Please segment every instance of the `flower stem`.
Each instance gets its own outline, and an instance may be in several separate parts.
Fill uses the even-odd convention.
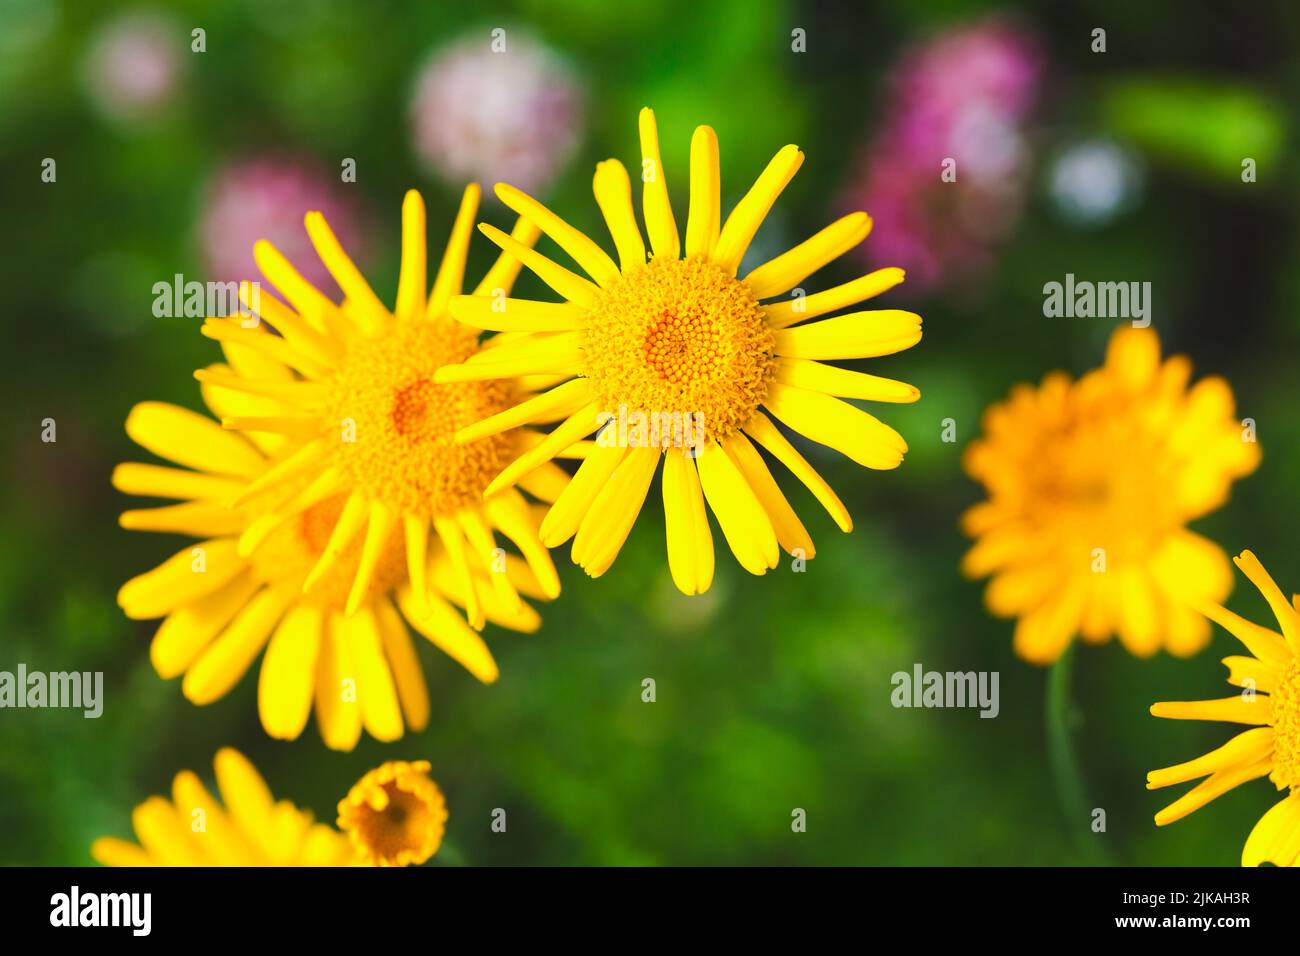
[[[1074,649],[1073,641],[1049,670],[1044,714],[1050,763],[1058,801],[1068,829],[1072,834],[1084,863],[1095,864],[1105,863],[1105,854],[1092,827],[1093,820],[1074,743],[1073,729],[1079,715],[1071,697],[1071,683]]]

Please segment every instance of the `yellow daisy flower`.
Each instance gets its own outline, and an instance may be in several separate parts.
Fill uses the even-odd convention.
[[[131,818],[138,843],[114,837],[101,837],[92,844],[91,857],[106,866],[345,866],[359,863],[347,836],[327,825],[314,822],[312,814],[284,800],[276,801],[260,774],[244,756],[231,748],[222,748],[215,757],[216,779],[224,806],[216,800],[194,772],[186,770],[175,775],[171,800],[155,795],[136,807]]]
[[[1233,391],[1223,378],[1207,377],[1188,388],[1192,365],[1184,355],[1162,361],[1155,331],[1124,326],[1112,333],[1104,365],[1074,383],[1064,372],[1049,373],[1038,388],[1022,384],[984,414],[984,434],[966,449],[965,471],[987,488],[989,497],[962,515],[962,529],[977,541],[961,562],[969,577],[992,576],[986,592],[987,607],[996,616],[1017,618],[1013,648],[1026,660],[1043,665],[1059,658],[1075,634],[1097,644],[1116,634],[1134,655],[1149,656],[1163,646],[1175,655],[1190,655],[1208,643],[1210,627],[1191,606],[1225,600],[1233,581],[1226,554],[1216,544],[1186,528],[1188,522],[1218,508],[1227,500],[1232,482],[1256,469],[1261,455],[1252,435],[1235,419]]]
[[[431,380],[437,366],[476,353],[476,337],[446,316],[447,301],[460,290],[479,192],[469,187],[430,296],[425,294],[424,206],[418,194],[409,192],[403,207],[403,252],[396,313],[387,311],[343,253],[319,213],[307,214],[307,231],[347,297],[339,307],[311,286],[266,242],[256,246],[258,262],[288,305],[245,284],[242,295],[265,321],[255,326],[239,316],[208,320],[203,332],[221,342],[229,363],[197,371],[205,400],[226,428],[194,412],[157,402],[134,407],[125,428],[138,444],[181,468],[137,463],[118,465],[112,480],[125,493],[172,499],[182,503],[124,512],[123,528],[184,534],[205,539],[123,585],[118,601],[132,619],[165,618],[152,643],[151,658],[161,677],[184,676],[183,693],[197,705],[225,696],[266,646],[259,684],[259,715],[270,736],[291,740],[301,733],[314,703],[321,734],[329,747],[351,750],[364,730],[387,742],[427,724],[430,702],[407,623],[486,683],[499,674],[487,646],[448,601],[463,607],[474,630],[488,621],[531,632],[541,621],[520,596],[552,599],[560,590],[554,564],[538,540],[536,508],[514,489],[482,498],[490,476],[539,436],[522,430],[463,445],[451,441],[458,428],[509,406],[513,392],[498,383],[436,385]],[[544,502],[554,501],[568,479],[553,463],[520,484]],[[507,252],[488,273],[480,289],[508,290],[521,264]],[[514,231],[520,248],[530,247],[538,232],[522,220]],[[497,546],[498,530],[521,551],[522,561]]]
[[[671,208],[654,115],[647,108],[640,113],[642,204],[651,257],[636,221],[628,172],[616,159],[600,163],[595,171],[594,192],[617,249],[617,264],[599,245],[512,185],[497,185],[498,198],[553,239],[591,278],[577,274],[486,224],[479,228],[504,250],[515,255],[566,301],[554,304],[486,295],[453,297],[451,314],[471,328],[501,331],[509,340],[434,376],[445,383],[549,376],[560,385],[457,433],[457,441],[475,441],[527,423],[560,421],[542,442],[515,458],[488,486],[489,495],[519,482],[562,450],[606,425],[589,455],[541,524],[541,539],[550,548],[573,538],[572,559],[593,577],[603,574],[616,558],[646,498],[661,458],[668,558],[673,581],[687,595],[708,590],[714,573],[713,544],[706,501],[741,566],[756,575],[776,566],[780,547],[811,559],[813,541],[776,483],[755,442],[802,480],[845,532],[853,527],[846,507],[764,411],[812,440],[838,450],[866,468],[893,469],[900,464],[907,445],[897,432],[842,398],[912,403],[920,394],[910,385],[823,363],[827,361],[882,356],[909,348],[921,338],[921,317],[898,310],[858,312],[801,324],[880,294],[903,280],[903,270],[887,268],[812,295],[780,297],[868,236],[872,220],[862,211],[844,217],[800,244],[738,278],[742,258],[771,207],[804,160],[796,146],[782,148],[724,222],[721,217],[718,141],[711,127],[697,127],[691,146],[689,209],[683,241]]]
[[[448,814],[442,793],[428,775],[430,764],[426,761],[390,761],[367,773],[338,804],[338,826],[348,834],[359,858],[369,864],[379,866],[401,866],[422,864],[436,854],[442,839]]]
[[[1234,561],[1270,605],[1281,633],[1243,619],[1214,602],[1204,605],[1204,614],[1242,641],[1251,656],[1225,657],[1229,684],[1244,688],[1240,694],[1220,700],[1158,703],[1150,707],[1153,716],[1177,719],[1212,720],[1252,726],[1214,751],[1188,762],[1149,773],[1147,787],[1153,790],[1205,777],[1200,783],[1154,817],[1160,827],[1182,818],[1244,782],[1268,776],[1277,789],[1290,792],[1258,821],[1244,844],[1242,866],[1256,866],[1268,862],[1281,867],[1300,864],[1300,613],[1300,594],[1289,601],[1252,552],[1246,550]]]

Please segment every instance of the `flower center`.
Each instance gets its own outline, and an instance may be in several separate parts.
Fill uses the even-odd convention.
[[[314,505],[276,529],[250,555],[254,575],[265,583],[295,582],[300,584],[315,565],[323,552],[344,505],[347,496],[339,495]],[[361,558],[364,536],[356,536],[345,549],[339,560],[321,577],[310,593],[299,598],[327,609],[340,612],[344,610]],[[400,533],[390,536],[374,572],[370,593],[382,594],[400,585],[405,578],[407,566]]]
[[[774,335],[764,322],[764,311],[747,286],[707,260],[695,257],[687,259],[656,259],[623,275],[615,284],[600,292],[591,308],[583,338],[585,374],[602,410],[618,416],[621,410],[653,416],[670,415],[701,423],[706,437],[724,439],[744,426],[764,399],[776,367]]]
[[[1185,522],[1174,497],[1165,491],[1177,478],[1179,461],[1164,448],[1161,438],[1122,421],[1080,422],[1031,442],[1024,462],[1032,493],[1027,502],[1041,525],[1056,527],[1070,540],[1105,548],[1111,558],[1139,560],[1161,545],[1170,531]]]
[[[462,362],[477,351],[476,333],[449,321],[401,323],[389,334],[353,345],[338,371],[325,414],[327,429],[337,429],[335,464],[344,477],[373,500],[379,500],[400,513],[426,517],[447,515],[479,500],[485,487],[510,461],[514,441],[508,433],[457,446],[452,439],[457,430],[507,409],[511,403],[509,386],[501,382],[473,382],[438,385],[431,378],[440,366]]]
[[[1294,792],[1300,792],[1300,656],[1293,659],[1288,668],[1270,694],[1274,740],[1273,769],[1269,778],[1280,788],[1289,787]]]
[[[400,866],[423,863],[436,853],[443,835],[447,814],[442,794],[428,775],[429,762],[390,761],[369,773],[358,782],[339,805],[338,825],[347,833],[365,862],[383,866]]]

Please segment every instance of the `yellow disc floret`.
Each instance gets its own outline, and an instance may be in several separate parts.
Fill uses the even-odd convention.
[[[1293,658],[1270,693],[1274,739],[1273,768],[1270,778],[1279,789],[1288,788],[1300,794],[1300,658]]]
[[[508,463],[513,446],[510,436],[500,435],[463,445],[454,444],[453,437],[459,429],[510,407],[509,387],[499,382],[476,382],[441,385],[433,383],[433,374],[440,366],[463,361],[478,350],[475,334],[449,322],[411,322],[396,326],[391,334],[354,344],[336,375],[326,414],[327,428],[337,430],[336,465],[348,483],[401,513],[427,517],[445,516],[480,500],[487,483]]]
[[[748,287],[714,263],[702,258],[674,259],[658,258],[625,274],[598,295],[589,312],[589,324],[583,334],[585,374],[602,409],[616,415],[620,405],[633,412],[698,416],[708,437],[723,440],[748,422],[765,397],[776,366],[774,337],[764,321],[764,311]]]

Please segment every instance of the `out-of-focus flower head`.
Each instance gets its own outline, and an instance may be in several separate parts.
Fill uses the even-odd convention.
[[[182,53],[185,48],[185,33],[172,19],[160,13],[149,11],[123,14],[102,27],[93,40],[85,61],[84,72],[86,91],[95,106],[107,119],[122,122],[137,122],[155,118],[173,102],[178,92],[183,68]]]
[[[1023,204],[1029,156],[1024,126],[1035,104],[1044,62],[1037,38],[1019,26],[994,18],[942,35],[904,55],[893,71],[884,125],[868,150],[848,190],[847,203],[870,213],[875,221],[871,256],[906,268],[915,291],[975,276],[990,264],[996,243],[1013,225]]]
[[[225,282],[260,279],[261,274],[254,260],[253,247],[260,240],[267,240],[297,265],[306,281],[333,294],[336,285],[314,251],[303,228],[303,210],[318,210],[331,224],[342,243],[364,258],[368,220],[360,203],[347,193],[343,183],[310,159],[271,154],[241,159],[219,168],[206,189],[199,227],[199,237],[209,280]]]
[[[1106,139],[1090,139],[1070,144],[1059,152],[1052,164],[1048,179],[1048,190],[1054,206],[1061,217],[1072,224],[1080,226],[1102,226],[1133,206],[1139,197],[1143,177],[1140,163],[1131,152],[1116,142]]]
[[[507,181],[527,191],[540,191],[561,171],[577,149],[585,128],[585,97],[573,71],[554,51],[522,32],[513,29],[464,37],[436,50],[417,77],[411,116],[415,151],[429,167],[450,182],[477,181],[488,183]]]

